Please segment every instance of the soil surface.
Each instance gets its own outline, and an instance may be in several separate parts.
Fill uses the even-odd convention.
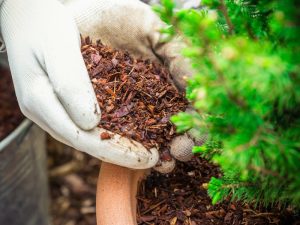
[[[13,85],[11,76],[10,71],[2,66],[0,66],[0,141],[3,139],[19,125],[23,119],[24,118],[19,108],[16,98]]]
[[[293,225],[300,224],[300,217],[293,214],[293,210],[288,208],[281,208],[277,207],[269,208],[259,207],[255,208],[251,205],[234,202],[224,201],[223,203],[212,205],[206,189],[207,184],[212,176],[216,177],[221,176],[219,168],[203,159],[199,158],[195,158],[187,163],[182,163],[178,162],[174,171],[166,176],[153,171],[142,184],[138,196],[138,216],[137,218],[138,224],[165,225],[224,225],[222,224],[235,225],[243,224],[252,225],[267,225],[272,224]]]
[[[138,197],[138,215],[137,220],[139,225],[159,225],[163,224],[172,225],[179,225],[183,224],[190,225],[219,225],[223,224],[234,225],[242,224],[249,225],[269,225],[273,224],[292,225],[300,225],[300,218],[296,216],[291,209],[287,208],[283,209],[276,207],[268,209],[262,207],[254,208],[253,206],[237,202],[231,203],[228,201],[213,206],[205,188],[205,185],[209,180],[211,176],[220,176],[219,168],[202,159],[195,158],[191,163],[177,163],[177,168],[171,174],[163,175],[153,171],[142,184]],[[50,138],[48,146],[49,150],[49,173],[50,180],[52,225],[96,225],[95,208],[95,192],[99,169],[99,160],[91,157],[86,154],[68,148]]]

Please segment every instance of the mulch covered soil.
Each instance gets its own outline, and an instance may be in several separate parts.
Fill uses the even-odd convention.
[[[277,207],[269,208],[259,207],[255,208],[250,205],[237,202],[230,203],[229,201],[224,201],[223,203],[212,205],[206,189],[207,184],[212,176],[217,177],[222,176],[218,167],[209,163],[205,160],[200,158],[194,158],[191,162],[185,163],[177,163],[176,169],[168,175],[164,175],[153,171],[142,184],[138,196],[138,214],[137,218],[138,224],[143,225],[149,224],[154,225],[224,225],[222,224],[235,225],[243,224],[248,225],[267,225],[272,224],[293,225],[300,224],[300,217],[295,215],[292,209],[286,208],[281,209]]]
[[[20,124],[23,118],[22,114],[19,108],[16,98],[12,81],[11,75],[8,69],[7,69],[2,66],[0,66],[0,141],[4,138]]]
[[[99,127],[109,130],[137,141],[141,143],[148,149],[155,147],[160,150],[168,149],[168,143],[176,134],[174,125],[169,120],[170,116],[185,110],[188,104],[183,93],[179,93],[175,86],[172,85],[170,73],[166,67],[148,60],[137,59],[133,59],[127,52],[116,50],[104,45],[99,40],[95,45],[87,38],[82,41],[81,51],[89,73],[102,113],[101,121]],[[102,139],[109,138],[108,133],[101,134]]]

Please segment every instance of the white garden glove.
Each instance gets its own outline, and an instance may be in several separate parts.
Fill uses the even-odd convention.
[[[56,0],[4,0],[0,9],[1,34],[5,42],[17,97],[21,109],[24,114],[58,140],[76,149],[81,150],[104,161],[127,167],[139,169],[153,167],[158,160],[158,154],[156,150],[147,151],[142,145],[116,135],[110,140],[100,140],[100,133],[104,131],[96,127],[101,117],[99,108],[80,50],[80,39],[76,24],[70,12],[60,3]],[[81,10],[83,16],[85,11]]]
[[[83,36],[89,36],[95,41],[99,39],[104,43],[118,49],[128,50],[132,54],[137,57],[141,57],[160,61],[165,64],[168,65],[176,85],[180,90],[184,90],[186,82],[184,78],[191,75],[191,70],[189,62],[181,56],[181,46],[180,42],[175,40],[168,43],[161,43],[162,37],[160,30],[164,25],[158,17],[149,6],[137,0],[69,0],[64,3],[74,16],[80,31]],[[192,140],[192,136],[188,133],[174,138],[171,144],[171,153],[173,157],[181,161],[187,161],[191,159],[192,155],[192,148],[196,142]],[[164,173],[169,172],[175,167],[175,159],[162,162],[161,166],[156,167],[157,170]],[[204,141],[200,139],[196,144],[200,144]]]

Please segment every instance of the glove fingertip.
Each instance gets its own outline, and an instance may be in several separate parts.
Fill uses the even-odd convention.
[[[178,160],[184,162],[191,160],[193,156],[192,149],[194,145],[194,141],[190,138],[189,138],[187,134],[186,134],[175,137],[172,141],[171,144],[170,152],[173,157]]]
[[[169,173],[173,171],[176,165],[176,161],[173,158],[169,161],[161,161],[159,165],[155,166],[153,169],[163,174],[165,174]]]

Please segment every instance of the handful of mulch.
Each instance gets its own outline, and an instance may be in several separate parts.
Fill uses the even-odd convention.
[[[167,68],[157,63],[154,63],[148,60],[134,59],[127,52],[116,50],[104,45],[99,41],[94,45],[88,37],[82,41],[81,51],[102,112],[102,118],[99,127],[121,135],[141,143],[148,149],[155,147],[160,150],[164,150],[168,149],[168,143],[176,134],[175,126],[169,120],[170,116],[186,109],[188,103],[185,97],[184,93],[180,93],[172,83],[170,74]],[[101,139],[108,139],[107,135],[101,135]]]

